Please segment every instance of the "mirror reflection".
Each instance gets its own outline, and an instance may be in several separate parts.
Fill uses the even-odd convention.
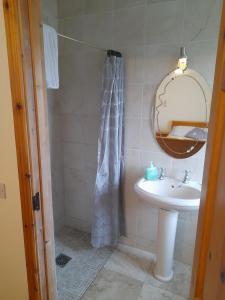
[[[158,143],[166,153],[176,158],[186,158],[191,156],[200,150],[207,141],[209,112],[210,112],[211,92],[209,87],[204,78],[194,70],[188,69],[183,70],[179,68],[165,77],[157,89],[154,110],[154,134]]]

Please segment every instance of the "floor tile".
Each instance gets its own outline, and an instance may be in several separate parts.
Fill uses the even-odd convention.
[[[147,276],[146,282],[151,285],[162,289],[173,293],[173,294],[181,296],[187,299],[188,299],[190,287],[191,273],[191,267],[182,263],[175,261],[174,266],[174,275],[173,279],[169,282],[161,282],[153,277],[151,274]]]
[[[143,287],[140,295],[138,299],[139,300],[185,300],[185,298],[175,295],[168,291],[152,286],[149,284],[145,283]]]
[[[125,275],[120,274],[104,268],[98,275],[96,279],[87,291],[82,298],[82,300],[137,300],[142,288],[143,283],[139,281],[129,277]]]
[[[154,260],[154,256],[149,253],[148,255],[147,252],[135,249],[131,247],[125,246],[120,246],[120,248],[116,249],[113,253],[108,261],[105,266],[106,269],[126,275],[134,279],[142,281],[145,281],[146,278],[151,269],[151,266]]]
[[[154,267],[155,255],[132,247],[120,244],[114,251],[110,248],[94,249],[90,243],[90,235],[71,228],[65,228],[56,235],[56,254],[63,253],[72,257],[72,260],[63,268],[57,267],[57,273],[59,300],[120,300],[187,300],[190,286],[191,271],[191,267],[179,262],[175,262],[174,278],[170,282],[164,283],[157,280],[153,277],[152,272]]]

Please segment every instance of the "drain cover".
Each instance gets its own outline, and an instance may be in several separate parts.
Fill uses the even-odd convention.
[[[72,258],[62,253],[60,254],[56,257],[56,265],[62,268],[65,267],[65,266]]]

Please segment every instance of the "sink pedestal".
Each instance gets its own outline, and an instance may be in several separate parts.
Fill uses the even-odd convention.
[[[170,281],[173,276],[173,261],[175,241],[177,225],[178,217],[178,212],[176,211],[160,209],[159,211],[158,228],[157,251],[157,258],[155,267],[154,271],[154,275],[158,280],[163,281]]]

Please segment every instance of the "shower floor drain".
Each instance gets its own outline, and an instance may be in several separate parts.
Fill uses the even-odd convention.
[[[60,254],[56,257],[56,265],[62,268],[65,267],[65,266],[72,258],[62,253]]]

